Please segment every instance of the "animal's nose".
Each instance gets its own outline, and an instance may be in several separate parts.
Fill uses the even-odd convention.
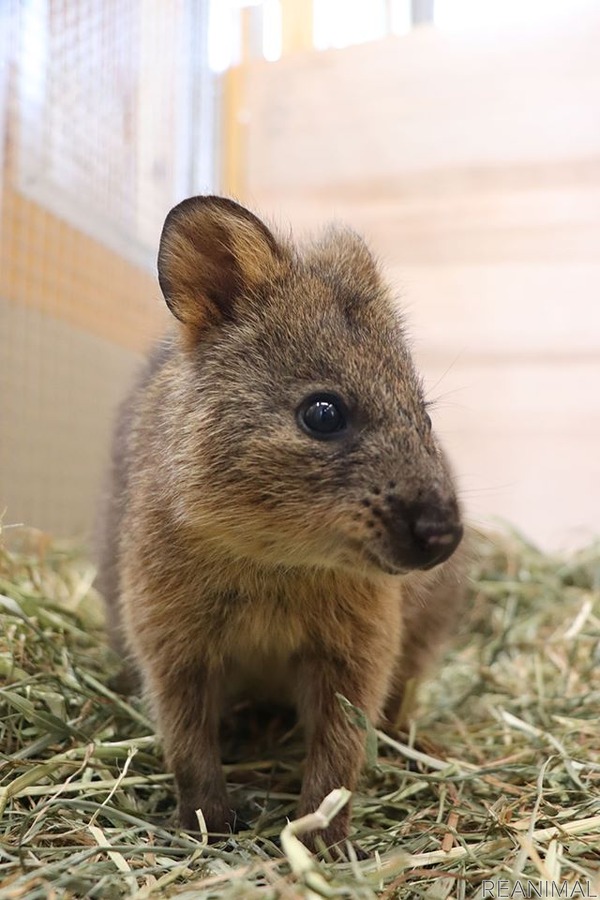
[[[458,518],[456,509],[430,504],[425,504],[415,508],[408,524],[413,544],[413,552],[414,564],[421,568],[430,568],[448,559],[457,548],[463,536],[463,527]]]

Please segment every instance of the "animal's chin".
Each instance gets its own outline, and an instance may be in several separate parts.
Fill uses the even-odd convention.
[[[391,560],[380,554],[370,548],[363,548],[361,556],[371,570],[374,566],[380,572],[388,575],[405,576],[412,572],[419,571],[425,572],[434,568],[443,561],[436,558],[430,560],[406,561]]]
[[[407,574],[409,570],[382,558],[378,555],[368,550],[365,553],[365,557],[370,567],[374,567],[379,571],[385,574],[399,576]]]
[[[374,566],[381,572],[388,575],[405,576],[413,572],[419,571],[423,572],[431,570],[441,563],[436,559],[418,564],[400,564],[392,562],[370,551],[365,551],[365,558],[369,561],[369,566]]]
[[[357,571],[363,575],[367,574],[372,577],[378,575],[388,575],[399,576],[406,575],[410,570],[409,566],[405,567],[384,557],[360,541],[355,539],[347,542],[339,557],[333,567]]]

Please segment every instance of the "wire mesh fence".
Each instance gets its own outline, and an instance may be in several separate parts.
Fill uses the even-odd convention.
[[[30,0],[1,4],[0,120],[4,137],[1,180],[0,323],[0,478],[4,525],[23,522],[64,534],[84,534],[89,530],[104,461],[113,411],[144,350],[163,325],[163,312],[154,275],[154,259],[162,222],[168,209],[185,195],[212,187],[212,90],[205,58],[207,5],[197,0],[177,0],[166,5],[158,0]]]

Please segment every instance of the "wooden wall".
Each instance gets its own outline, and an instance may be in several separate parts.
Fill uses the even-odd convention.
[[[504,517],[546,545],[575,543],[600,530],[600,88],[600,11],[591,7],[587,15],[549,25],[485,35],[450,35],[425,26],[403,36],[334,51],[294,53],[275,63],[251,61],[229,73],[230,115],[226,123],[227,158],[237,163],[225,171],[225,187],[274,220],[305,232],[334,217],[363,231],[384,262],[412,323],[416,352],[433,397],[441,397],[435,420],[453,455],[473,520]]]
[[[440,397],[435,421],[453,455],[471,517],[478,522],[499,514],[547,545],[576,542],[600,528],[600,102],[600,11],[593,6],[561,24],[485,35],[451,35],[424,26],[407,35],[333,51],[312,50],[311,0],[283,0],[282,59],[275,63],[261,62],[250,10],[243,10],[244,63],[224,75],[220,156],[224,190],[280,223],[304,233],[335,217],[364,232],[383,261],[411,322],[417,355],[433,397]],[[89,528],[108,441],[111,413],[145,348],[167,321],[154,275],[123,251],[75,226],[28,191],[19,168],[20,129],[36,109],[25,106],[19,79],[24,47],[11,16],[35,7],[7,4],[0,13],[7,66],[0,69],[1,178],[0,189],[0,505],[5,522],[28,522],[67,535]],[[139,78],[146,112],[154,115],[155,80],[161,80],[161,107],[182,92],[179,40],[190,30],[158,0],[138,5],[147,23],[135,33],[145,43],[140,58],[153,63]],[[118,63],[114,68],[115,102],[123,102],[123,154],[141,159],[149,178],[160,179],[169,168],[173,142],[163,119],[144,119],[140,133],[164,143],[160,159],[127,144],[139,111],[127,104],[137,93]],[[119,15],[120,31],[107,22],[107,35],[123,39],[123,6],[111,0]],[[53,15],[70,15],[74,7],[62,0],[49,6]],[[127,0],[127,22],[139,22],[137,0]],[[193,123],[179,123],[182,145]],[[178,38],[159,24],[167,16]],[[162,55],[152,52],[155,41],[164,43]],[[144,184],[135,191],[144,203]]]

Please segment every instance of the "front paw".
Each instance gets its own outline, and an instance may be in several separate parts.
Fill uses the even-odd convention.
[[[340,811],[330,823],[325,828],[297,834],[298,837],[312,853],[326,856],[335,861],[346,861],[353,855],[348,850],[351,815],[350,807],[346,807]],[[319,804],[307,803],[302,803],[299,812],[299,818],[316,809]],[[352,848],[358,859],[366,859],[368,854],[352,842]]]
[[[196,835],[202,833],[196,809],[200,809],[206,826],[209,842],[216,842],[224,839],[245,825],[237,817],[235,811],[230,808],[227,802],[221,803],[200,803],[196,804],[180,802],[179,807],[179,820],[181,829]]]

